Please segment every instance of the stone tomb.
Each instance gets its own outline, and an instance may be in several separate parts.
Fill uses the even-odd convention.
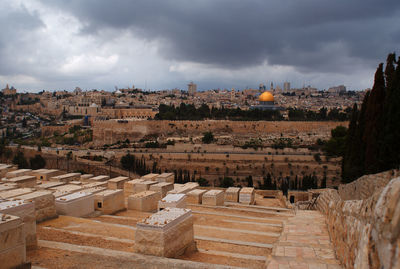
[[[84,189],[85,188],[79,185],[69,184],[65,184],[67,185],[63,185],[50,188],[48,189],[54,192],[53,194],[56,198],[59,197],[69,194],[74,193],[80,191]]]
[[[137,183],[134,186],[134,192],[137,193],[149,190],[151,185],[156,184],[158,183],[155,181],[142,181]]]
[[[25,239],[25,244],[27,249],[32,249],[36,248],[37,244],[36,229],[36,225],[35,208],[33,202],[26,202],[19,200],[15,201],[4,201],[0,202],[0,213],[7,214],[20,217],[23,223],[23,232]]]
[[[34,187],[37,189],[41,190],[45,189],[49,189],[63,185],[67,184],[63,182],[59,182],[51,181],[50,182],[46,182],[38,185]]]
[[[85,189],[82,191],[88,192],[94,194],[107,190],[107,188],[105,187],[93,187]]]
[[[15,166],[11,165],[1,164],[0,167],[0,178],[4,177],[7,173],[13,171],[17,170],[17,168]]]
[[[174,186],[173,187],[173,183],[163,182],[160,183],[151,185],[150,188],[151,191],[156,191],[161,193],[161,197],[165,197],[170,190],[173,190]]]
[[[223,206],[224,204],[224,192],[221,190],[210,190],[203,194],[202,200],[202,204],[204,205],[217,206]]]
[[[17,184],[13,183],[3,183],[1,184],[0,185],[0,192],[11,190],[18,188]]]
[[[120,190],[105,190],[101,192],[94,194],[94,205],[96,210],[100,211],[104,214],[113,214],[124,209],[125,209],[125,202],[123,190],[119,189]]]
[[[28,188],[35,187],[36,185],[36,178],[35,176],[25,175],[24,176],[20,176],[7,179],[7,181],[5,182],[11,183],[15,183],[20,188]]]
[[[152,212],[157,210],[158,201],[161,199],[161,195],[159,192],[149,191],[146,191],[138,193],[129,196],[128,199],[128,209],[142,211],[148,212]]]
[[[187,182],[189,183],[181,184],[174,184],[174,189],[167,193],[172,194],[185,194],[199,187],[199,184],[194,182]]]
[[[110,177],[105,175],[98,175],[100,176],[96,176],[89,179],[89,181],[94,182],[102,182],[106,181],[110,179]]]
[[[90,214],[94,212],[94,196],[92,193],[84,192],[74,192],[76,193],[69,194],[55,199],[55,203],[56,209],[58,214],[71,216],[78,217],[82,217]]]
[[[85,182],[91,180],[89,179],[95,176],[92,174],[83,174],[82,176],[81,174],[80,180]]]
[[[91,182],[93,183],[88,183],[81,186],[85,189],[96,187],[103,187],[107,188],[108,184],[107,182]]]
[[[16,169],[18,170],[11,171],[6,173],[6,178],[10,178],[22,176],[27,175],[28,175],[33,171],[30,169]]]
[[[159,175],[156,178],[157,181],[160,182],[165,182],[174,183],[174,179],[175,177],[174,173],[163,173]]]
[[[207,190],[197,189],[191,191],[186,194],[187,196],[187,203],[192,204],[202,204],[202,198],[205,192],[206,194]]]
[[[9,199],[18,196],[33,192],[34,190],[35,189],[27,188],[16,188],[18,189],[13,189],[1,192],[0,193],[0,198],[3,199]]]
[[[112,190],[123,189],[124,189],[124,183],[128,181],[129,179],[129,178],[124,176],[120,176],[118,177],[113,178],[109,180],[108,181],[108,188]]]
[[[76,180],[79,180],[81,175],[80,173],[69,173],[67,174],[55,176],[50,178],[51,181],[55,181],[68,183],[68,182]]]
[[[128,196],[132,194],[137,193],[136,188],[136,184],[143,181],[142,179],[133,179],[135,180],[131,180],[124,183],[124,192],[126,196]]]
[[[226,190],[225,195],[225,201],[228,202],[232,202],[237,203],[239,200],[239,196],[240,188],[236,187],[230,187]]]
[[[250,187],[245,187],[241,189],[239,196],[239,202],[245,204],[251,205],[255,203],[255,192],[254,188]]]
[[[17,216],[8,215],[4,214],[0,214],[0,262],[1,268],[16,268],[26,262],[26,248],[23,230],[23,224],[21,218]]]
[[[45,220],[56,218],[58,216],[56,211],[55,204],[55,198],[51,191],[43,190],[41,191],[37,191],[19,196],[12,198],[14,200],[21,200],[25,202],[33,202],[35,209],[35,214],[36,222],[41,222]]]
[[[194,238],[193,223],[193,217],[191,211],[192,210],[180,208],[167,208],[152,215],[137,223],[135,235],[135,248],[137,252],[142,254],[160,256],[172,258],[176,258],[183,254],[187,251],[196,249]]]
[[[149,173],[151,174],[147,174],[141,177],[141,179],[143,179],[145,181],[156,181],[158,176],[160,175],[155,173]]]
[[[158,210],[161,210],[168,207],[169,208],[186,208],[186,195],[184,194],[169,194],[166,196],[158,202]]]
[[[40,169],[38,170],[33,170],[31,174],[31,175],[36,176],[37,180],[49,181],[50,179],[51,178],[60,175],[61,175],[65,172],[55,169]]]

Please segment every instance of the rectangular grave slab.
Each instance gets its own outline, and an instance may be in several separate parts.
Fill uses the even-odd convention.
[[[133,194],[128,197],[128,209],[141,211],[148,212],[152,212],[157,211],[157,206],[158,202],[161,198],[161,194],[159,192],[149,191],[146,191],[134,194]]]
[[[12,190],[18,188],[17,184],[13,183],[1,183],[0,186],[0,192],[6,191],[8,190]]]
[[[239,196],[240,188],[236,187],[229,187],[225,192],[225,201],[230,202],[232,202],[237,203],[239,200]]]
[[[152,191],[156,191],[161,193],[161,197],[165,197],[169,191],[173,190],[173,183],[163,182],[155,184],[154,184],[150,186],[150,190]]]
[[[157,182],[155,181],[142,181],[140,182],[139,182],[134,185],[134,189],[135,193],[137,193],[149,190],[151,185],[157,184]]]
[[[67,183],[71,181],[78,180],[80,180],[79,179],[81,175],[80,173],[67,173],[69,174],[65,174],[56,176],[50,178],[51,181],[65,182]]]
[[[136,187],[137,183],[145,181],[141,179],[133,179],[135,180],[131,180],[124,183],[124,190],[125,196],[128,196],[138,192],[137,190],[136,192]]]
[[[94,205],[96,210],[100,211],[104,214],[113,214],[124,209],[125,209],[125,203],[124,194],[122,189],[118,189],[120,190],[105,190],[101,192],[94,194]]]
[[[202,204],[202,198],[205,192],[206,194],[207,190],[197,189],[191,191],[186,194],[187,195],[186,202],[190,204]]]
[[[156,181],[156,178],[160,175],[155,173],[149,173],[151,174],[147,174],[141,177],[141,179],[143,179],[145,181]]]
[[[85,188],[83,186],[71,184],[66,184],[64,185],[58,186],[47,189],[51,191],[52,191],[54,196],[57,198],[62,196],[80,191],[81,191]]]
[[[33,202],[25,202],[21,200],[15,201],[6,201],[0,202],[0,213],[12,215],[20,217],[23,223],[23,232],[25,239],[25,244],[27,249],[32,249],[36,248],[37,244],[36,229],[36,223],[35,208]]]
[[[0,262],[1,268],[15,268],[22,265],[26,262],[26,250],[25,239],[23,231],[23,223],[21,218],[17,216],[10,215],[4,214],[0,214]]]
[[[120,189],[124,189],[124,185],[129,179],[129,178],[124,176],[121,176],[113,178],[109,180],[108,181],[108,188],[114,190]]]
[[[33,170],[31,173],[31,175],[36,176],[37,180],[44,181],[49,181],[51,177],[53,177],[64,174],[64,172],[56,169],[40,169],[38,170]]]
[[[5,182],[11,183],[15,183],[20,188],[32,188],[36,186],[36,178],[35,176],[25,175],[24,176],[20,176],[7,179],[7,181]]]
[[[34,189],[30,188],[18,188],[16,189],[9,190],[1,192],[0,193],[0,199],[8,199],[25,194],[30,193],[34,191]]]
[[[9,165],[3,164],[0,167],[0,178],[4,177],[7,173],[13,171],[17,170],[17,167],[13,165]]]
[[[106,181],[110,179],[110,177],[106,175],[98,175],[100,176],[96,176],[89,179],[90,182],[102,182]]]
[[[94,212],[94,195],[91,193],[80,191],[82,192],[77,192],[60,197],[56,198],[55,201],[56,209],[58,214],[78,217],[82,217],[90,214]]]
[[[175,177],[174,173],[163,173],[159,175],[156,178],[157,181],[159,182],[163,182],[174,183],[174,179]]]
[[[202,204],[205,205],[216,206],[220,206],[224,205],[224,192],[221,190],[210,190],[203,194],[202,200]]]
[[[35,209],[35,214],[36,222],[41,222],[45,220],[56,218],[58,216],[56,211],[55,204],[55,198],[52,192],[45,190],[37,191],[23,195],[12,198],[14,200],[21,200],[25,202],[33,202]]]
[[[42,182],[42,184],[39,184],[35,186],[36,189],[41,190],[49,189],[60,186],[67,184],[63,182],[50,181],[46,181],[48,182]]]
[[[18,170],[11,171],[6,173],[6,178],[10,178],[17,177],[21,176],[28,175],[30,174],[32,170],[30,169],[16,169]]]
[[[255,192],[254,188],[250,187],[245,187],[241,189],[239,196],[239,202],[245,204],[251,205],[254,204],[255,200]]]
[[[176,258],[183,254],[186,251],[196,249],[195,245],[193,227],[193,217],[191,211],[192,210],[180,208],[167,208],[152,215],[137,223],[135,235],[135,248],[138,253],[172,258]]]
[[[90,178],[94,177],[94,175],[92,174],[85,174],[81,175],[80,179],[81,181],[86,182],[90,180]]]
[[[186,195],[184,194],[168,194],[168,195],[161,199],[158,203],[158,210],[161,210],[168,207],[169,208],[186,208]]]

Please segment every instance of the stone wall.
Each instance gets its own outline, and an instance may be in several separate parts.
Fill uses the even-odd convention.
[[[373,269],[383,268],[387,269],[400,267],[400,177],[393,178],[389,181],[389,175],[397,175],[398,171],[395,172],[386,172],[361,178],[356,182],[341,187],[341,193],[345,198],[349,198],[351,188],[355,188],[354,197],[363,197],[363,200],[349,200],[343,199],[338,191],[334,190],[329,190],[322,192],[317,201],[316,208],[327,215],[327,224],[332,241],[335,247],[337,256],[345,268],[369,268]],[[362,184],[364,180],[366,185],[373,184],[380,187],[385,182],[390,181],[383,189],[376,188],[374,193],[372,188],[367,199],[364,188],[359,188]],[[377,183],[371,183],[373,179]]]

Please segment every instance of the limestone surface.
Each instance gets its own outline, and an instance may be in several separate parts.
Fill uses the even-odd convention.
[[[202,204],[207,205],[216,206],[220,206],[224,205],[224,192],[221,190],[210,190],[203,194],[202,200]]]

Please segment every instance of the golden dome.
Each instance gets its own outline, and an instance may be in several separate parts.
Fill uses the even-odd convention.
[[[267,91],[263,93],[259,96],[259,101],[266,102],[274,102],[274,98],[272,94],[269,92]]]

